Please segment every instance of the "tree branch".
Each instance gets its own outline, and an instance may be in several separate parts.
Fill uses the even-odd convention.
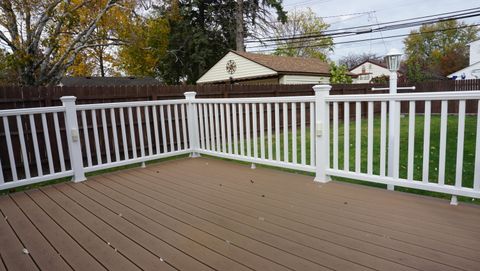
[[[92,34],[98,23],[107,11],[117,4],[117,0],[109,0],[106,4],[104,8],[100,11],[96,18],[90,23],[88,27],[83,30],[70,44],[62,55],[57,61],[46,75],[43,75],[41,81],[45,81],[49,79],[54,75],[61,69],[65,69],[72,64],[75,58],[80,51],[85,48],[84,46],[91,34]],[[69,59],[67,62],[67,58]]]

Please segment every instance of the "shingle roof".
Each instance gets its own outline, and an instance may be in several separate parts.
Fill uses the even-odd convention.
[[[383,60],[377,59],[368,59],[353,67],[349,70],[351,71],[359,67],[368,62],[381,67],[388,69],[388,68],[386,64]],[[403,74],[407,73],[406,72],[406,66],[402,64],[401,63],[398,73]],[[360,75],[360,73],[357,73],[357,75]]]
[[[158,85],[162,83],[158,80],[151,77],[65,77],[61,79],[60,84],[63,86],[124,86],[143,85],[141,86],[150,85]]]
[[[232,52],[252,61],[276,71],[280,73],[299,73],[322,74],[330,74],[330,68],[329,64],[319,59],[313,58],[291,57],[269,55],[249,53],[247,52],[232,51]]]

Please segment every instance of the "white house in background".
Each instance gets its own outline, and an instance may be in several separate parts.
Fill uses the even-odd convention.
[[[229,82],[247,84],[329,84],[330,70],[329,64],[318,59],[311,58],[289,57],[258,54],[234,51],[229,51],[226,55],[196,81],[197,84],[212,84]]]
[[[476,40],[476,41],[470,43],[469,46],[470,47],[469,52],[469,66],[465,68],[451,74],[446,77],[451,78],[456,80],[469,79],[480,79],[480,40]]]
[[[355,83],[359,84],[363,83],[370,83],[373,78],[385,75],[385,76],[389,76],[390,72],[385,64],[379,61],[375,60],[367,60],[349,70],[351,73],[356,75],[358,77],[352,81]],[[397,71],[398,77],[403,75],[402,71]]]

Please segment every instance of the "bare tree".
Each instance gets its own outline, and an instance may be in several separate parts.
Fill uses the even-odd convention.
[[[275,54],[280,55],[298,57],[303,57],[318,58],[326,61],[328,58],[328,54],[333,51],[333,39],[327,36],[319,38],[310,36],[317,36],[322,34],[329,28],[328,24],[324,22],[322,18],[317,15],[309,8],[302,10],[296,10],[288,14],[288,21],[284,24],[280,24],[274,29],[275,33],[276,39],[273,39],[277,48],[276,49]]]
[[[47,85],[57,83],[63,75],[68,67],[72,65],[77,55],[83,50],[87,48],[103,47],[112,44],[119,44],[119,41],[100,41],[95,39],[93,33],[102,17],[115,6],[121,7],[123,0],[85,0],[81,1],[63,0],[1,0],[0,5],[0,41],[14,58],[14,68],[17,74],[19,83],[25,85]]]
[[[374,53],[363,53],[361,54],[349,54],[339,59],[339,65],[343,65],[346,66],[349,70],[362,63],[368,60],[370,60],[381,61],[381,57]]]

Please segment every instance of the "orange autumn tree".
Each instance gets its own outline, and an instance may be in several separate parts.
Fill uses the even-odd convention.
[[[130,28],[123,33],[124,39],[129,41],[127,45],[121,46],[119,50],[119,54],[118,67],[128,75],[133,76],[149,76],[156,77],[158,73],[157,69],[162,59],[167,52],[168,44],[168,36],[170,32],[169,24],[167,18],[157,17],[149,17],[147,18],[138,18],[133,24],[129,25]]]
[[[78,57],[89,57],[88,50],[94,48],[108,48],[109,46],[121,44],[121,40],[111,39],[110,33],[115,33],[107,27],[103,28],[109,35],[106,39],[98,26],[111,24],[121,16],[119,14],[131,8],[132,3],[126,0],[22,0],[1,0],[0,5],[0,41],[6,49],[9,55],[9,69],[13,71],[17,83],[24,85],[50,85],[55,84],[65,75],[68,70],[78,62]],[[80,69],[89,69],[87,60]]]
[[[137,1],[133,0],[123,1],[123,5],[112,7],[107,16],[102,17],[92,35],[92,43],[96,45],[88,47],[78,55],[76,60],[72,66],[67,71],[68,75],[77,76],[88,76],[95,75],[102,76],[119,74],[118,68],[119,64],[117,56],[118,54],[118,46],[123,45],[127,45],[135,41],[125,34],[132,30],[135,26],[135,22],[141,19],[135,12],[138,5]],[[89,19],[92,15],[92,10],[97,10],[102,6],[101,1],[95,1],[90,4],[89,9],[84,9],[78,15],[82,24],[88,23]]]

